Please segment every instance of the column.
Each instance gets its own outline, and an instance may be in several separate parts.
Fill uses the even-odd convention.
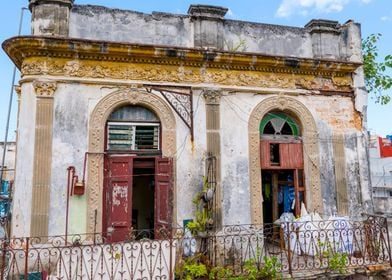
[[[55,82],[47,81],[35,81],[33,84],[37,99],[36,102],[36,118],[35,133],[34,156],[33,174],[32,197],[31,222],[30,236],[47,236],[48,234],[49,211],[50,199],[51,165],[52,161],[52,140],[53,118],[53,97],[57,86]]]

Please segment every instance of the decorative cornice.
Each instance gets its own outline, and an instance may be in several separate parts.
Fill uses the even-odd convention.
[[[177,66],[156,65],[133,63],[124,63],[96,62],[76,60],[41,58],[30,59],[25,60],[21,68],[22,76],[39,76],[43,75],[101,79],[102,78],[110,79],[157,82],[187,83],[190,84],[212,84],[224,86],[251,86],[265,88],[320,90],[346,93],[352,93],[352,82],[351,73],[341,77],[323,77],[308,75],[295,75],[283,73],[272,73],[253,71],[222,70]]]
[[[33,7],[40,5],[49,4],[56,4],[58,5],[67,6],[71,8],[74,2],[74,0],[29,0],[29,10],[32,11]]]
[[[332,60],[318,60],[306,58],[299,58],[276,56],[271,56],[253,53],[228,52],[186,48],[178,48],[174,47],[119,43],[78,39],[28,36],[10,38],[3,43],[3,48],[20,70],[23,62],[31,58],[43,57],[48,58],[64,58],[70,60],[84,60],[105,62],[136,63],[196,67],[206,69],[238,70],[243,71],[296,74],[329,77],[335,77],[344,76],[355,71],[361,64],[352,62]]]
[[[37,97],[44,98],[53,98],[55,92],[57,88],[57,86],[56,82],[50,81],[45,81],[37,80],[33,82],[34,89]]]
[[[210,88],[205,88],[207,89],[203,89],[203,95],[206,101],[206,104],[211,105],[218,105],[220,104],[220,100],[222,95],[222,91],[218,89]]]

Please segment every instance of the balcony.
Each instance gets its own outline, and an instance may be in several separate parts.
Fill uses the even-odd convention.
[[[285,277],[298,277],[303,279],[308,275],[331,273],[346,274],[358,268],[388,268],[392,265],[390,245],[386,218],[379,216],[370,216],[361,221],[335,220],[312,222],[289,222],[280,224],[248,225],[226,226],[215,232],[210,232],[204,237],[193,237],[190,232],[179,229],[155,233],[160,239],[151,240],[149,231],[130,231],[128,240],[120,243],[106,243],[104,235],[96,233],[90,234],[34,238],[28,237],[1,241],[0,261],[1,265],[1,279],[26,279],[25,274],[30,279],[184,279],[190,273],[186,266],[203,267],[203,273],[219,279],[218,273],[226,273],[233,276],[240,275],[248,276],[252,273],[273,273]],[[209,278],[204,274],[203,279]]]

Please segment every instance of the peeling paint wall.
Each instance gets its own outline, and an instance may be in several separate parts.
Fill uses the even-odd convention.
[[[31,83],[22,84],[22,92],[18,125],[16,169],[15,178],[15,182],[14,197],[12,205],[12,225],[11,236],[29,236],[30,232],[31,217],[32,185],[33,172],[34,152],[35,129],[31,129],[35,127],[35,106],[36,100],[34,90]]]
[[[52,182],[50,216],[50,235],[64,234],[65,225],[67,167],[71,165],[76,166],[76,175],[82,176],[84,155],[87,149],[89,115],[99,100],[113,90],[109,87],[79,83],[59,84],[55,97],[55,106],[53,140]],[[364,142],[357,139],[362,137],[351,121],[355,112],[354,107],[349,98],[335,97],[336,102],[330,102],[331,97],[319,96],[299,96],[298,99],[310,109],[317,124],[318,133],[317,137],[321,155],[320,162],[322,195],[324,203],[324,216],[336,215],[335,179],[333,161],[332,134],[335,130],[344,132],[348,189],[350,200],[350,214],[355,215],[364,211],[361,205],[369,199],[367,193],[363,194],[363,182],[360,175],[360,165],[367,166],[365,160],[358,151],[360,147],[364,148]],[[254,94],[246,92],[235,94],[224,92],[221,101],[221,161],[223,224],[250,223],[250,202],[248,146],[248,123],[250,114],[257,104],[271,95],[267,94]],[[196,193],[202,189],[206,155],[205,100],[199,91],[194,91],[194,107],[195,140],[191,144],[189,128],[176,116],[177,121],[176,186],[176,206],[177,225],[181,227],[183,219],[189,219],[193,217],[194,208],[191,202]],[[70,201],[69,232],[83,232],[86,228],[86,198],[73,196]],[[22,213],[17,212],[16,220],[18,227],[29,223],[29,211],[24,210],[24,224],[20,223]],[[31,118],[25,118],[20,125],[20,133],[27,133],[26,129],[31,127]],[[25,206],[29,202],[29,192],[16,196],[23,197]],[[21,150],[31,149],[31,144],[20,142]],[[29,174],[22,172],[24,178]],[[311,178],[306,178],[308,185]],[[21,110],[26,113],[26,107]],[[28,165],[24,160],[22,165]],[[27,228],[22,231],[28,233]],[[308,155],[304,153],[305,160]]]
[[[311,38],[304,28],[299,28],[275,25],[242,22],[227,20],[224,24],[224,50],[231,50],[266,53],[272,53],[278,55],[289,55],[295,57],[312,57],[312,43]],[[244,45],[240,45],[242,41]]]
[[[65,228],[66,205],[64,203],[67,197],[67,167],[74,166],[76,170],[76,174],[81,178],[83,170],[84,155],[87,150],[88,130],[87,122],[88,118],[88,110],[89,98],[96,96],[93,87],[86,86],[82,87],[75,84],[59,84],[54,99],[53,152],[52,168],[51,205],[49,224],[49,235],[64,234]],[[76,197],[70,197],[70,219],[79,221],[81,227],[84,223],[85,217],[83,209],[77,201],[81,199]],[[85,230],[82,226],[78,231]],[[78,219],[72,215],[79,215]],[[80,208],[74,211],[75,207]]]
[[[221,26],[213,27],[207,20],[194,18],[192,12],[188,11],[188,15],[183,15],[155,12],[148,14],[132,11],[122,10],[90,5],[74,5],[70,13],[69,28],[69,37],[97,40],[162,45],[181,47],[211,47],[229,51],[242,51],[294,57],[321,58],[335,59],[360,62],[361,58],[361,53],[357,51],[360,40],[360,30],[358,24],[350,21],[342,25],[334,21],[330,30],[324,37],[310,35],[313,28],[303,27],[294,27],[230,20],[218,19],[218,26],[221,21]],[[215,47],[208,45],[200,46],[198,42],[200,37],[205,39],[218,37],[218,41]],[[321,20],[315,24],[324,24],[332,24]],[[207,24],[206,27],[200,27],[200,24]]]
[[[128,42],[163,45],[169,45],[187,47],[191,47],[193,43],[192,34],[192,29],[190,23],[190,19],[186,16],[161,13],[145,14],[137,12],[106,8],[101,6],[81,6],[75,5],[71,11],[70,20],[70,37],[109,41]]]

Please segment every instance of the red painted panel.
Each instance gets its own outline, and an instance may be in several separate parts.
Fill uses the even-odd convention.
[[[303,168],[304,163],[303,158],[303,148],[302,143],[285,143],[277,141],[261,140],[260,143],[260,164],[262,169],[295,169],[299,168],[299,169]],[[280,161],[280,165],[271,165],[270,160],[270,144],[275,143],[279,144]]]
[[[155,189],[155,224],[156,238],[160,237],[160,229],[171,229],[173,205],[172,204],[173,197],[172,182],[172,163],[171,159],[167,158],[156,158],[156,162]]]
[[[286,169],[290,169],[303,168],[303,155],[302,144],[298,143],[281,143],[280,146],[280,150],[281,158],[280,156],[281,163],[281,167]]]
[[[261,140],[260,143],[260,164],[262,169],[266,169],[271,167],[270,162],[270,142],[266,140]]]
[[[124,227],[129,225],[129,213],[128,208],[131,201],[127,200],[131,198],[131,189],[129,186],[129,181],[118,181],[112,180],[111,185],[111,192],[110,196],[111,200],[110,202],[111,208],[111,221],[113,226]]]
[[[132,173],[133,169],[132,164],[132,158],[128,156],[117,156],[115,157],[110,157],[108,161],[106,176],[108,177],[105,181],[107,182],[105,198],[105,203],[104,220],[106,220],[104,231],[106,231],[110,228],[112,228],[113,232],[107,236],[109,241],[113,242],[126,240],[131,225],[132,215]]]
[[[383,138],[379,137],[380,155],[380,157],[392,157],[392,144],[390,139],[388,138]]]

